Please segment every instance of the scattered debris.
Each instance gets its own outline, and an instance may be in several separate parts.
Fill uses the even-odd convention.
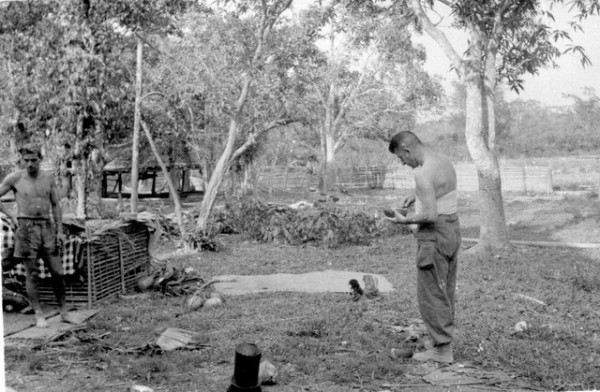
[[[413,319],[408,326],[390,326],[394,331],[400,333],[406,333],[407,335],[403,342],[407,343],[410,342],[415,343],[421,341],[423,336],[427,336],[428,332],[426,327],[421,319]]]
[[[187,235],[184,241],[188,249],[201,250],[215,252],[224,249],[224,245],[213,236],[212,235],[208,235],[202,231],[192,230]]]
[[[515,294],[515,297],[529,301],[537,304],[542,306],[546,306],[548,305],[544,302],[538,299],[528,296],[521,294]]]
[[[392,348],[391,351],[391,355],[393,359],[408,359],[413,357],[414,351],[413,349],[405,347],[401,348]]]
[[[201,308],[203,305],[206,299],[202,293],[195,293],[186,298],[184,302],[184,308],[185,312],[190,312],[195,311]]]
[[[357,301],[361,298],[364,293],[360,285],[356,279],[351,279],[349,282],[352,291],[351,294],[353,301]]]
[[[469,376],[451,371],[448,371],[444,369],[438,369],[424,376],[423,375],[423,380],[433,385],[449,386],[464,385],[470,385],[485,384],[486,382],[474,377]]]
[[[178,328],[168,327],[160,336],[156,342],[156,345],[165,351],[170,351],[181,348],[190,349],[192,350],[207,347],[208,340],[207,336]]]
[[[214,307],[219,306],[226,302],[225,297],[219,292],[214,290],[214,284],[217,280],[213,280],[196,289],[196,290],[184,300],[183,306],[186,313],[192,312],[204,307]]]
[[[217,297],[213,297],[209,298],[204,302],[203,307],[207,307],[208,308],[213,307],[217,307],[223,304],[223,302],[221,298]]]
[[[37,341],[41,340],[43,345],[58,339],[66,334],[86,327],[85,321],[94,316],[100,310],[90,309],[81,309],[74,311],[70,311],[69,316],[74,323],[70,323],[64,322],[58,312],[53,312],[54,316],[50,317],[46,314],[48,323],[48,328],[38,328],[29,320],[23,324],[24,328],[12,331],[11,333],[5,335],[5,344],[12,344],[16,342],[27,340],[32,341]]]
[[[163,294],[173,296],[182,296],[191,294],[197,291],[200,286],[205,281],[198,272],[191,267],[181,268],[174,267],[167,262],[155,272],[148,276],[139,277],[135,287],[141,292],[152,290],[161,291]]]
[[[106,343],[103,339],[109,332],[98,336],[89,334],[78,334],[74,336],[81,342],[94,345],[96,350],[107,352],[114,352],[122,354],[145,355],[153,356],[162,354],[167,351],[171,351],[176,349],[195,350],[201,349],[209,347],[209,336],[177,328],[170,327],[163,332],[155,342],[151,342],[138,346],[117,346]]]
[[[260,361],[259,370],[259,380],[260,384],[265,385],[272,385],[276,384],[278,373],[277,369],[271,362],[267,360]]]
[[[153,389],[150,388],[146,386],[140,385],[134,385],[130,387],[128,391],[131,392],[154,392]]]
[[[528,330],[530,327],[529,323],[526,321],[519,321],[519,322],[515,324],[514,328],[515,332],[522,332]]]
[[[289,205],[287,206],[293,209],[302,209],[309,208],[314,206],[314,204],[307,201],[302,200],[302,201],[297,202]]]
[[[26,309],[30,307],[30,303],[29,299],[25,296],[17,292],[13,291],[9,289],[4,285],[2,288],[2,300],[3,310],[9,312],[15,312],[20,311]]]

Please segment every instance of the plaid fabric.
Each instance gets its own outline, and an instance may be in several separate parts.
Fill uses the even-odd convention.
[[[76,236],[71,236],[66,239],[60,252],[65,276],[66,275],[74,275],[77,271],[78,263],[82,247],[83,240]],[[1,243],[2,255],[4,255],[6,250],[14,248],[14,226],[11,220],[0,212],[1,224],[2,228],[0,237]],[[39,278],[50,278],[51,274],[44,264],[43,260],[38,260]],[[17,264],[8,274],[12,276],[17,275],[25,275],[25,268],[23,264]]]
[[[14,247],[14,238],[13,234],[14,230],[14,226],[12,220],[8,216],[1,212],[0,213],[0,242],[1,258],[8,257],[9,253]]]

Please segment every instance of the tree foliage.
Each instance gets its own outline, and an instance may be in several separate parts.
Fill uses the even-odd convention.
[[[25,130],[24,137],[43,142],[55,160],[69,160],[74,162],[76,175],[83,178],[77,185],[86,188],[89,180],[96,179],[105,162],[105,147],[108,143],[127,138],[132,114],[131,98],[133,78],[131,74],[132,32],[147,30],[166,33],[175,31],[170,21],[173,14],[182,10],[186,3],[182,1],[142,0],[123,2],[98,1],[94,2],[69,0],[61,2],[12,2],[0,9],[0,44],[3,53],[2,62],[10,88],[3,90],[1,102],[9,103],[2,108],[12,112],[12,118],[4,123],[14,136],[19,136],[19,130]],[[80,204],[85,191],[78,194]]]
[[[332,184],[336,163],[336,155],[345,148],[355,145],[358,139],[384,139],[403,126],[409,127],[414,123],[416,110],[429,104],[438,98],[439,84],[425,73],[422,67],[425,57],[423,50],[415,46],[410,38],[409,20],[392,9],[369,2],[334,1],[312,5],[302,12],[298,22],[299,30],[308,44],[318,49],[317,56],[295,66],[294,71],[305,84],[304,94],[297,108],[303,115],[307,131],[302,143],[314,150],[312,156],[319,156],[322,176],[322,187],[325,191]]]

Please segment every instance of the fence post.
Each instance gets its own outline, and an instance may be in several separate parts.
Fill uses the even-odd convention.
[[[596,159],[596,167],[598,171],[598,194],[600,195],[600,164],[600,159],[598,156]]]
[[[525,159],[523,162],[523,189],[524,193],[527,193],[527,164]]]

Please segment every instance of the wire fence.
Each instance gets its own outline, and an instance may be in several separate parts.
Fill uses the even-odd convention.
[[[545,193],[562,190],[595,190],[600,189],[600,157],[559,157],[555,158],[534,158],[500,161],[500,171],[503,191]],[[414,187],[414,174],[410,168],[399,165],[385,166],[359,167],[354,168],[337,170],[335,177],[337,186],[346,189],[409,189]],[[303,168],[275,166],[262,169],[258,181],[259,187],[284,190],[296,189],[317,188],[319,184],[319,174],[315,172],[310,172]],[[462,191],[477,191],[479,185],[477,169],[473,163],[455,163],[457,175],[458,189]]]

